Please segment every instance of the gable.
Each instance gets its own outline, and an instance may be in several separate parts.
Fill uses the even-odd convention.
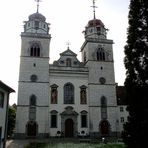
[[[68,48],[68,49],[60,54],[60,58],[56,61],[54,61],[53,66],[70,67],[84,67],[84,64],[78,60],[76,56],[78,55],[76,54]]]
[[[68,49],[60,54],[60,56],[75,56],[76,58],[77,54],[76,54],[68,48]]]

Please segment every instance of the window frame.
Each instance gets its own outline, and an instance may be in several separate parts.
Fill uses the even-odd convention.
[[[32,45],[31,43],[30,50],[30,56],[33,57],[40,57],[40,53],[41,49],[39,44],[37,43],[33,43]]]
[[[74,94],[75,90],[74,89],[74,85],[71,83],[66,83],[64,86],[64,104],[74,104],[74,96],[75,98]],[[67,100],[67,98],[68,98],[68,99]],[[69,98],[70,98],[70,99],[69,100]]]
[[[87,117],[88,119],[87,113],[88,112],[84,110],[82,111],[81,112],[81,128],[87,128],[88,126],[88,121]]]
[[[50,123],[50,128],[57,128],[58,120],[57,113],[59,113],[55,110],[52,110],[50,113],[50,120],[51,118]],[[54,120],[53,122],[53,117],[55,117]]]
[[[105,61],[106,59],[105,52],[103,48],[101,47],[99,47],[96,53],[97,62],[98,61]]]
[[[101,118],[103,119],[107,119],[107,100],[105,96],[102,96],[101,99],[100,104],[101,102]]]

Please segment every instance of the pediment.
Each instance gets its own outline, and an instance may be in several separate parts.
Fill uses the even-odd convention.
[[[76,54],[72,51],[69,49],[67,49],[67,50],[61,53],[60,56],[77,56],[77,54]]]
[[[77,112],[73,110],[73,107],[69,106],[68,106],[64,109],[66,110],[62,112],[61,115],[65,116],[66,115],[70,115],[77,116],[79,114]]]

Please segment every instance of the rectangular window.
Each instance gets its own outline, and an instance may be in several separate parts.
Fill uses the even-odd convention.
[[[81,126],[82,128],[86,128],[87,126],[87,115],[81,115]]]
[[[121,123],[124,123],[124,117],[121,117],[120,120]]]
[[[39,27],[39,21],[35,21],[35,28],[38,29]]]
[[[120,107],[120,112],[123,112],[124,110],[124,108],[122,107]]]
[[[4,104],[4,93],[0,91],[0,108],[3,108]]]
[[[56,128],[57,126],[57,115],[51,115],[51,128]]]

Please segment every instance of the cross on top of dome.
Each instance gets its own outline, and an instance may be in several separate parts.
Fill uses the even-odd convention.
[[[95,5],[95,1],[97,0],[93,0],[93,6],[90,7],[93,7],[94,19],[96,18],[95,13],[95,9],[98,7]]]
[[[41,2],[41,0],[35,0],[37,3],[37,14],[39,10],[39,2]]]

